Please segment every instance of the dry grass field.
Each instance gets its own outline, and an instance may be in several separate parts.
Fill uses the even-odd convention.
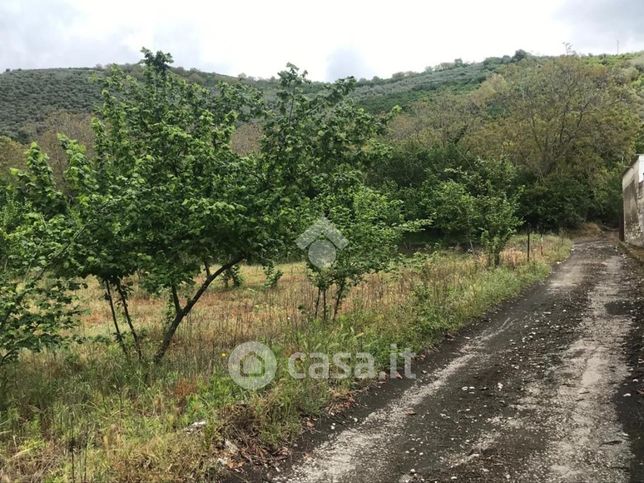
[[[87,340],[58,351],[25,356],[4,374],[0,396],[0,481],[179,481],[215,478],[224,466],[233,468],[242,462],[280,453],[284,443],[299,433],[303,421],[330,407],[345,404],[351,392],[365,382],[350,380],[292,380],[282,367],[287,356],[296,351],[369,351],[384,367],[390,342],[417,350],[437,342],[446,331],[451,331],[548,274],[551,264],[568,256],[570,241],[550,236],[534,243],[532,262],[527,264],[524,238],[515,238],[503,253],[502,267],[487,269],[484,255],[443,251],[407,256],[385,273],[373,274],[351,291],[336,322],[313,319],[316,294],[302,262],[279,265],[283,275],[276,287],[264,288],[265,275],[260,267],[242,266],[243,286],[227,289],[222,283],[214,284],[180,328],[161,368],[137,363],[132,349],[129,361],[112,340],[112,318],[101,287],[91,280],[79,299],[84,314],[76,335]],[[262,391],[246,391],[235,385],[227,374],[226,365],[231,348],[246,340],[262,340],[274,349],[280,362],[276,379]],[[159,340],[168,302],[145,293],[132,279],[131,311],[148,359]],[[195,421],[205,421],[205,426],[196,432],[185,431]]]

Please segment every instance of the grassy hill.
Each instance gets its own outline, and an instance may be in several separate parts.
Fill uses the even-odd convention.
[[[98,85],[92,79],[104,75],[106,70],[100,67],[90,68],[68,68],[25,70],[9,70],[0,74],[0,134],[24,142],[33,139],[40,130],[45,119],[53,112],[62,111],[74,113],[89,113],[100,100]],[[360,79],[352,96],[367,109],[373,112],[387,111],[397,104],[404,107],[417,100],[441,89],[463,90],[474,89],[491,74],[508,64],[519,61],[527,55],[524,51],[517,51],[514,56],[492,57],[480,63],[464,63],[459,60],[449,63],[444,63],[420,73],[408,72],[395,74],[390,78],[382,79],[375,77],[370,80]],[[174,71],[188,80],[211,88],[215,87],[218,81],[248,83],[263,91],[268,98],[272,97],[278,84],[276,79],[257,79],[250,77],[239,78],[178,67]],[[600,61],[608,63],[624,60],[624,56],[599,56]],[[136,76],[142,71],[139,65],[125,65],[124,69]],[[318,89],[324,84],[317,82],[308,87],[313,91]]]
[[[446,63],[421,73],[415,73],[411,72],[394,74],[392,78],[384,79],[360,80],[353,96],[371,112],[387,111],[396,105],[403,107],[414,101],[426,96],[433,91],[446,88],[453,89],[474,89],[490,75],[500,68],[504,64],[512,62],[513,57],[489,59],[480,63],[465,64],[461,63]]]
[[[97,71],[93,69],[41,69],[37,70],[19,70],[6,72],[0,75],[0,134],[26,141],[41,122],[50,114],[56,111],[81,112],[89,112],[100,99],[98,87],[89,80]]]
[[[40,125],[52,112],[61,111],[76,113],[90,112],[100,101],[98,85],[92,80],[105,74],[105,69],[97,68],[67,68],[24,70],[11,70],[0,74],[0,134],[26,142],[37,133]],[[387,110],[397,104],[403,106],[440,88],[459,88],[475,87],[503,63],[512,62],[512,57],[472,64],[443,64],[434,69],[421,73],[399,73],[388,79],[359,80],[354,97],[368,109],[375,112]],[[270,98],[277,87],[277,79],[237,78],[193,69],[187,70],[179,67],[174,71],[188,80],[212,88],[220,81],[248,83],[260,89]],[[139,65],[126,65],[125,69],[136,76],[140,70]],[[314,83],[309,87],[312,91],[318,89],[323,83]]]

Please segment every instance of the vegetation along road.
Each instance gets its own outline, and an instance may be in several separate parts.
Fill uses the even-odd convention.
[[[642,268],[604,239],[577,241],[572,255],[548,280],[441,346],[416,368],[419,378],[389,385],[364,397],[364,403],[340,419],[329,421],[322,433],[303,442],[300,453],[286,467],[261,476],[271,481],[298,482],[494,481],[644,481],[644,416],[640,402],[644,379],[641,345],[644,310]]]
[[[350,76],[331,83],[313,82],[293,63],[271,80],[232,79],[174,68],[171,53],[144,49],[138,65],[99,69],[92,84],[87,70],[8,71],[0,79],[0,482],[219,482],[230,474],[238,480],[369,482],[478,480],[493,481],[644,481],[642,449],[644,388],[637,366],[641,357],[642,274],[606,239],[579,241],[571,259],[568,232],[599,236],[602,226],[616,229],[622,217],[622,173],[644,149],[644,51],[617,55],[537,57],[524,51],[467,65],[460,59],[414,73],[361,82]],[[415,369],[418,379],[381,372],[408,350],[420,353]],[[276,361],[249,356],[248,342],[268,345]],[[239,383],[240,376],[267,378],[261,387]],[[370,382],[360,377],[364,359],[371,361]]]

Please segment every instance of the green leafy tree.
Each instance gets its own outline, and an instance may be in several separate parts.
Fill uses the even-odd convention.
[[[309,265],[312,280],[319,290],[318,307],[322,304],[323,318],[328,318],[327,291],[335,286],[335,296],[333,313],[335,317],[350,287],[358,283],[368,273],[384,268],[396,250],[401,232],[400,205],[365,186],[365,170],[386,155],[387,150],[376,138],[384,132],[386,118],[377,118],[354,104],[348,96],[355,86],[354,78],[343,79],[313,94],[307,94],[309,84],[306,75],[291,65],[288,70],[280,73],[280,86],[275,104],[269,112],[263,128],[262,156],[267,162],[273,177],[281,179],[285,197],[301,200],[298,215],[294,219],[302,233],[321,216],[326,217],[350,243],[337,251],[337,258],[330,266]]]
[[[437,184],[428,195],[422,199],[422,204],[426,213],[431,217],[434,227],[440,229],[449,238],[456,241],[465,240],[472,246],[472,242],[475,235],[478,220],[477,201],[474,195],[469,191],[467,186],[462,183],[452,179],[448,179]]]
[[[275,264],[269,261],[270,262],[265,263],[263,269],[266,278],[264,284],[263,283],[264,288],[273,288],[277,286],[280,278],[284,275],[282,271],[276,268]]]
[[[313,199],[337,180],[342,183],[353,177],[363,178],[362,171],[382,156],[385,150],[383,144],[377,141],[377,136],[383,134],[387,118],[375,117],[356,105],[347,97],[355,88],[354,78],[341,79],[313,94],[306,93],[311,83],[297,67],[289,65],[289,69],[280,73],[280,85],[275,103],[271,106],[263,123],[262,158],[266,161],[273,177],[280,178],[288,192],[307,199]]]
[[[52,174],[45,155],[34,145],[29,151],[25,170],[14,169],[15,176],[4,199],[0,201],[0,311],[0,366],[17,359],[23,350],[37,351],[57,346],[66,341],[65,331],[75,325],[77,313],[72,297],[78,286],[73,277],[57,276],[54,268],[64,257],[74,233],[74,227],[64,215],[62,201],[54,186]]]
[[[356,185],[342,192],[333,188],[316,199],[316,206],[340,233],[348,243],[332,248],[335,258],[330,264],[321,264],[313,255],[307,258],[310,277],[318,291],[315,313],[325,320],[332,314],[333,320],[337,317],[342,303],[352,287],[360,283],[367,274],[381,271],[387,268],[395,257],[404,232],[417,229],[416,225],[410,223],[405,224],[402,218],[399,201],[391,200],[386,196],[362,185]],[[334,289],[333,300],[329,300],[329,289]],[[318,238],[326,240],[328,235],[323,232]]]
[[[618,206],[616,196],[607,196],[606,190],[594,188],[605,185],[616,187],[619,172],[631,157],[640,124],[637,116],[635,95],[627,78],[620,69],[608,67],[573,55],[544,60],[530,59],[508,67],[502,73],[503,82],[496,81],[494,87],[484,84],[480,89],[488,89],[486,116],[478,129],[471,133],[465,143],[474,153],[491,158],[506,156],[517,167],[527,188],[521,210],[529,224],[550,229],[566,226],[574,226],[590,217],[614,217]]]
[[[498,266],[500,262],[500,254],[522,221],[517,214],[519,204],[518,199],[519,191],[516,185],[516,168],[507,160],[486,160],[477,158],[470,173],[466,173],[466,181],[475,197],[475,209],[479,225],[480,240],[487,253],[489,266]]]
[[[86,155],[93,157],[94,136],[91,126],[91,116],[88,114],[71,113],[62,111],[52,113],[36,128],[32,129],[37,133],[35,141],[42,150],[47,153],[49,160],[49,165],[53,172],[54,178],[58,185],[65,191],[64,173],[67,168],[67,156],[58,138],[59,134],[64,133],[65,136],[75,140],[82,145],[89,151]]]
[[[520,223],[520,219],[516,216],[517,208],[516,200],[505,195],[489,195],[480,197],[477,204],[480,212],[481,222],[481,233],[480,240],[486,251],[488,259],[488,265],[497,267],[496,266],[500,265],[500,255],[510,238],[515,232]]]
[[[499,125],[506,129],[505,153],[519,166],[523,166],[542,178],[553,172],[577,169],[587,172],[605,162],[618,160],[630,153],[638,125],[634,109],[634,99],[628,88],[616,73],[601,65],[587,63],[574,56],[566,56],[539,63],[511,67],[505,74],[508,90],[501,93],[501,100],[507,116],[500,120]]]
[[[508,160],[484,160],[458,150],[445,151],[448,156],[428,170],[427,179],[422,188],[420,197],[423,208],[433,220],[433,228],[454,241],[468,241],[472,247],[472,241],[476,239],[482,244],[488,255],[489,264],[495,266],[500,263],[500,253],[518,226],[520,220],[517,214],[519,203],[518,198],[520,191],[517,185],[516,170]]]
[[[230,149],[230,139],[237,121],[253,115],[260,105],[258,94],[243,86],[221,85],[215,97],[210,91],[180,79],[169,71],[170,54],[145,52],[145,69],[141,82],[115,68],[106,79],[103,91],[103,106],[94,124],[96,158],[87,158],[79,144],[63,139],[70,160],[66,176],[71,192],[70,209],[75,217],[91,227],[77,241],[69,269],[83,276],[94,275],[104,283],[114,319],[117,338],[121,338],[114,313],[113,298],[118,299],[140,355],[142,356],[128,308],[128,278],[137,273],[145,289],[167,298],[169,310],[163,325],[163,338],[154,355],[154,362],[160,362],[170,346],[177,329],[214,280],[243,260],[260,261],[272,259],[283,244],[288,225],[288,200],[282,203],[281,190],[260,158],[239,156]]]
[[[388,137],[394,144],[393,154],[388,162],[376,167],[372,177],[376,183],[405,201],[405,213],[410,219],[423,216],[429,208],[417,203],[419,198],[444,207],[437,210],[438,219],[433,229],[459,237],[453,227],[438,227],[453,215],[458,216],[458,209],[442,202],[446,198],[431,200],[427,193],[439,194],[451,189],[454,196],[459,197],[456,186],[448,184],[438,189],[438,183],[446,181],[443,175],[446,160],[453,160],[452,168],[461,168],[460,153],[485,159],[507,159],[515,166],[520,181],[525,187],[520,199],[519,213],[530,229],[548,230],[574,226],[590,218],[614,224],[618,218],[620,173],[632,156],[636,141],[641,138],[641,122],[636,109],[643,104],[635,92],[642,87],[639,71],[624,61],[569,55],[556,58],[535,58],[518,50],[512,61],[490,76],[474,91],[437,91],[427,100],[413,104],[393,122]]]
[[[79,144],[61,137],[68,159],[65,181],[70,194],[59,197],[67,202],[70,218],[88,227],[76,241],[66,271],[83,276],[96,276],[104,284],[114,321],[116,338],[127,353],[123,332],[118,327],[114,299],[120,306],[140,357],[144,359],[128,306],[128,278],[137,273],[143,287],[168,299],[169,314],[164,322],[163,339],[153,358],[161,362],[179,326],[215,279],[233,271],[241,261],[269,263],[293,248],[294,241],[310,214],[317,211],[323,197],[332,212],[338,208],[330,204],[332,189],[344,187],[364,213],[361,171],[381,150],[373,138],[382,131],[383,123],[346,100],[354,80],[342,80],[312,96],[305,94],[307,82],[294,66],[280,74],[281,85],[275,107],[266,114],[256,92],[242,85],[220,85],[217,94],[179,79],[169,69],[170,55],[145,51],[145,69],[140,82],[115,68],[105,80],[102,108],[94,124],[96,157],[88,157]],[[262,152],[245,157],[231,150],[231,137],[238,122],[255,117],[263,119]]]

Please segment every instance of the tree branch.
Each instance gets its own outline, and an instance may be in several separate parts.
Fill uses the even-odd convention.
[[[139,361],[143,361],[143,355],[142,351],[139,337],[137,333],[134,328],[132,320],[130,315],[128,306],[127,301],[127,294],[120,281],[120,280],[116,282],[117,291],[118,291],[126,320],[133,337]]]
[[[172,299],[174,304],[176,314],[180,314],[183,310],[181,306],[177,291],[176,286],[173,285],[171,288]]]
[[[189,299],[183,309],[178,310],[173,320],[167,326],[162,343],[154,357],[154,363],[159,364],[163,358],[167,350],[178,327],[182,321],[190,312],[194,306],[205,292],[213,281],[224,272],[242,261],[244,257],[239,257],[223,265],[217,270],[206,277],[206,278],[194,295]],[[173,299],[176,295],[176,290],[173,286]]]
[[[106,299],[108,300],[115,329],[115,336],[126,358],[129,359],[129,355],[123,339],[123,337],[119,327],[110,286],[110,284],[107,280],[103,282],[106,290],[105,295]]]

